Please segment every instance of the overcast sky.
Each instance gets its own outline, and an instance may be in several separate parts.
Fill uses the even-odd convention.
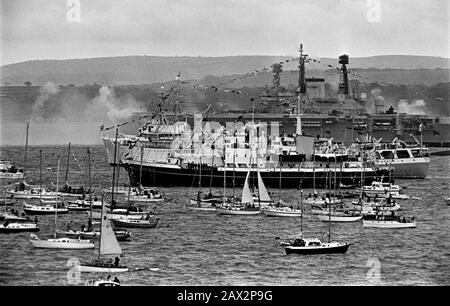
[[[309,55],[320,57],[334,57],[345,52],[353,57],[393,54],[426,55],[449,57],[449,0],[224,0],[80,0],[81,9],[80,22],[69,23],[67,16],[68,3],[75,0],[1,0],[1,65],[35,59],[58,59],[132,55],[193,56],[268,55],[294,55],[299,42],[303,42]],[[380,12],[378,21],[376,10],[376,1],[380,2]]]

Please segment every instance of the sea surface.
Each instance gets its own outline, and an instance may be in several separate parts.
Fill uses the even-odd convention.
[[[123,262],[131,267],[160,269],[156,271],[146,270],[117,274],[123,285],[365,285],[450,285],[450,206],[446,204],[445,198],[450,196],[450,156],[432,156],[427,179],[418,180],[395,180],[403,187],[406,194],[422,199],[400,201],[402,215],[416,216],[417,228],[400,230],[363,228],[362,222],[350,223],[331,223],[331,240],[353,243],[345,255],[317,255],[309,256],[287,255],[277,245],[276,238],[300,233],[300,221],[296,218],[270,218],[262,215],[253,217],[221,216],[211,213],[192,212],[186,209],[189,197],[196,193],[197,188],[159,188],[170,198],[168,202],[148,205],[157,208],[161,223],[154,229],[130,229],[133,235],[132,241],[120,243],[124,253]],[[0,285],[66,285],[83,282],[105,275],[84,273],[80,276],[73,272],[70,263],[74,261],[88,262],[97,257],[97,250],[71,251],[35,249],[29,241],[29,233],[14,234],[0,234]],[[28,183],[40,185],[40,164],[39,151],[42,150],[44,186],[56,185],[57,171],[57,156],[61,156],[59,184],[66,180],[67,147],[62,146],[28,147],[26,175]],[[107,162],[107,157],[103,146],[92,146],[91,151],[91,163],[92,185],[98,191],[104,187],[110,187],[112,182],[112,169]],[[86,184],[86,146],[73,146],[67,178],[70,184]],[[320,221],[305,206],[306,214],[303,220],[303,232],[305,236],[327,240],[328,224]],[[20,167],[24,167],[24,148],[17,146],[1,147],[2,158],[14,161]],[[70,213],[58,217],[58,227],[64,229],[71,220],[73,227],[87,223],[87,213]],[[39,216],[40,231],[36,234],[41,238],[50,238],[54,232],[54,216]],[[283,189],[281,197],[286,202],[297,203],[297,190]],[[118,174],[121,185],[129,182],[125,172],[122,168]],[[274,197],[278,199],[278,190],[272,190]],[[21,200],[14,207],[22,209]]]

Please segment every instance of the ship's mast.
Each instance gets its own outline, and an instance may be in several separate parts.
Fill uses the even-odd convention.
[[[69,170],[70,156],[71,144],[69,141],[68,147],[67,160],[66,164],[65,181],[65,186],[68,186],[68,174]]]
[[[26,134],[25,149],[24,162],[23,177],[23,181],[25,181],[26,170],[27,166],[27,160],[28,144],[29,126],[29,122],[27,122],[26,125]]]
[[[307,54],[303,54],[303,44],[300,44],[299,53],[300,53],[299,58],[299,71],[298,88],[298,92],[297,111],[297,115],[301,114],[300,113],[300,108],[301,102],[304,98],[306,94],[306,90],[305,71],[305,60],[308,55]]]

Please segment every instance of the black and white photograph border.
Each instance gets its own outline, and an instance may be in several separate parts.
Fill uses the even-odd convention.
[[[450,268],[448,231],[450,212],[450,85],[449,2],[438,0],[300,0],[34,0],[0,0],[0,215],[0,286],[144,286],[173,287],[169,298],[176,303],[273,302],[283,295],[275,287],[325,286],[449,286]]]

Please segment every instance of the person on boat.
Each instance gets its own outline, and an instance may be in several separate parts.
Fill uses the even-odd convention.
[[[99,201],[98,200],[97,196],[95,196],[94,199],[95,202]]]
[[[117,267],[118,267],[120,262],[120,259],[117,255],[114,260],[114,266]]]
[[[90,217],[88,220],[88,222],[87,231],[90,232],[92,231],[92,221]]]
[[[83,225],[85,224],[81,225],[81,232],[85,232],[85,225]]]
[[[119,283],[120,285],[120,281],[116,276],[113,281],[116,283]]]

